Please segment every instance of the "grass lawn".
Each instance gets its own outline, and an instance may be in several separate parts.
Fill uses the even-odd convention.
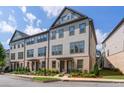
[[[104,76],[101,78],[108,79],[124,79],[124,75],[118,76],[120,75],[116,76]]]
[[[105,79],[124,79],[124,75],[118,70],[104,69],[103,68],[100,72],[100,76]]]
[[[50,81],[56,81],[60,80],[56,78],[52,78],[40,77],[37,77],[33,78],[33,80],[45,82]]]
[[[120,71],[116,70],[104,69],[100,71],[100,76],[121,76],[122,74]]]

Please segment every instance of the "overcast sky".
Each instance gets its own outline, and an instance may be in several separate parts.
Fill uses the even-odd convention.
[[[36,7],[32,6],[34,7],[0,7],[0,40],[6,49],[10,48],[9,47],[8,44],[15,30],[16,29],[20,31],[24,32],[31,35],[32,34],[38,33],[44,31],[48,29],[57,17],[58,15],[64,7],[46,7],[48,6],[40,7]],[[95,28],[98,41],[99,46],[97,46],[98,49],[102,48],[101,47],[100,43],[112,30],[124,16],[124,7],[85,7],[81,6],[76,7],[77,6],[73,7],[69,7],[84,14],[93,19],[94,21]]]

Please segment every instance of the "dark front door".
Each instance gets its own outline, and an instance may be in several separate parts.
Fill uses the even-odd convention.
[[[36,70],[39,70],[39,67],[40,63],[38,62],[36,62]]]
[[[73,70],[74,66],[74,64],[72,60],[68,60],[70,61],[67,61],[67,72],[69,73]]]
[[[60,72],[64,72],[64,61],[60,61]]]

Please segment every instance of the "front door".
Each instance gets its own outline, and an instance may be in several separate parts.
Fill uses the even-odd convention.
[[[40,63],[38,62],[36,62],[36,70],[39,70],[39,67]]]
[[[64,61],[60,61],[60,72],[64,72],[64,64],[65,62]]]
[[[67,61],[67,72],[70,73],[74,68],[74,64],[72,60],[68,60],[70,61]]]

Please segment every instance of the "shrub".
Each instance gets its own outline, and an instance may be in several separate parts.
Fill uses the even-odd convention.
[[[23,68],[25,67],[21,68],[20,67],[16,69],[11,73],[18,74],[26,74],[30,72],[31,71],[27,68]]]
[[[96,78],[96,75],[94,74],[84,74],[83,77],[92,78]]]
[[[94,66],[94,71],[93,71],[96,76],[99,76],[99,71],[98,64],[96,62]]]
[[[78,70],[74,70],[69,74],[73,77],[81,77],[83,73],[81,72],[83,71]]]
[[[55,70],[42,69],[39,69],[38,72],[37,70],[35,74],[38,75],[42,75],[53,76],[59,73],[59,71]]]

